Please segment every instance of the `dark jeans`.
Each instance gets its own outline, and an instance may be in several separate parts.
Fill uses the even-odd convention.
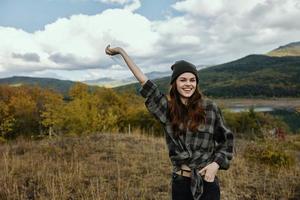
[[[190,187],[190,179],[191,178],[178,175],[175,173],[173,173],[172,178],[172,200],[193,200],[193,199]],[[220,200],[220,189],[217,177],[216,177],[214,181],[215,182],[208,182],[204,181],[203,189],[203,193],[200,199],[201,200]]]

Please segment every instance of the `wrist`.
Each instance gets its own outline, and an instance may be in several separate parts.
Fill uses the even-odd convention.
[[[117,50],[119,54],[124,55],[125,53],[124,49],[123,49],[120,47],[119,46]]]
[[[216,162],[215,161],[211,163],[216,166],[217,169],[221,168],[220,167],[220,165]]]

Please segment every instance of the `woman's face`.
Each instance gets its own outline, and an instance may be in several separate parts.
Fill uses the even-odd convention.
[[[176,86],[177,90],[180,95],[182,101],[185,105],[186,100],[192,96],[196,89],[197,85],[197,83],[196,78],[194,74],[189,72],[186,72],[182,74],[176,79]]]

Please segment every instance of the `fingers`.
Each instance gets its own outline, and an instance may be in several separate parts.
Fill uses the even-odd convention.
[[[209,182],[213,182],[214,180],[214,175],[209,172],[206,168],[206,167],[202,169],[199,171],[199,173],[201,176],[205,176],[203,177],[205,181]]]
[[[105,53],[109,55],[111,55],[110,46],[111,45],[107,45],[107,47],[105,49]]]
[[[111,48],[109,44],[105,49],[105,53],[111,56],[115,55],[120,53],[120,48],[119,47]]]
[[[208,165],[206,166],[199,171],[199,173],[201,176],[205,176],[203,177],[205,181],[209,182],[213,182],[216,174],[216,170],[210,165]]]
[[[105,49],[105,53],[112,56],[118,53],[115,52],[115,48],[111,48],[110,45],[111,44],[107,45],[107,47]]]
[[[205,168],[202,168],[199,172],[200,175],[203,176],[205,175],[207,167],[203,167]]]
[[[208,182],[213,182],[214,180],[214,175],[207,173],[206,173],[204,177],[204,180]]]
[[[212,171],[208,170],[207,169],[204,177],[204,180],[208,182],[214,182],[215,176],[215,175]]]

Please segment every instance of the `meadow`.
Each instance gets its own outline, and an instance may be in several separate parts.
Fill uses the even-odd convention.
[[[88,200],[114,200],[118,199],[143,200],[165,200],[170,199],[171,164],[169,160],[164,138],[144,135],[136,131],[131,134],[113,133],[102,133],[78,136],[69,136],[46,138],[39,140],[18,139],[0,144],[0,200],[40,199],[73,200],[77,199]],[[289,135],[284,141],[272,138],[263,141],[236,139],[235,154],[230,169],[226,171],[220,170],[218,174],[221,187],[221,198],[225,200],[258,200],[267,199],[290,200],[300,199],[300,169],[299,165],[300,149],[300,135]]]

